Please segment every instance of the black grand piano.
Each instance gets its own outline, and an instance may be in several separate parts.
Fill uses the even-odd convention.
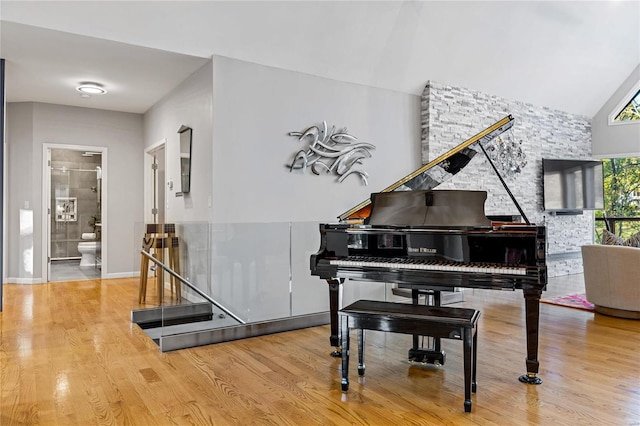
[[[490,221],[484,214],[484,204],[487,194],[483,191],[432,190],[438,184],[457,173],[479,152],[486,154],[484,145],[513,126],[513,117],[507,116],[448,152],[339,216],[340,223],[320,224],[321,244],[319,251],[310,258],[311,274],[326,280],[329,285],[331,328],[330,343],[337,348],[333,355],[339,355],[339,334],[337,312],[341,304],[339,289],[346,279],[392,283],[411,292],[413,302],[417,304],[420,293],[430,294],[430,303],[440,304],[440,292],[463,288],[523,290],[525,300],[527,348],[526,373],[518,379],[527,384],[539,384],[538,369],[539,300],[547,282],[545,255],[545,227],[531,224],[488,156],[489,162],[524,219],[522,223]],[[418,336],[414,336],[413,346],[409,351],[409,359],[431,363],[445,363],[438,339],[433,339],[433,347],[420,349]]]

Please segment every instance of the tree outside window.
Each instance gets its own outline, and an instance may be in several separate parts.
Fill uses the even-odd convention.
[[[603,159],[605,210],[596,212],[596,217],[618,217],[640,217],[640,158],[621,158]],[[610,230],[625,239],[640,231],[640,222],[620,221],[616,223],[616,229]],[[603,221],[596,221],[596,240],[601,241],[602,230],[606,228]]]
[[[633,97],[629,102],[620,112],[615,118],[614,121],[618,122],[622,122],[640,120],[640,89]]]

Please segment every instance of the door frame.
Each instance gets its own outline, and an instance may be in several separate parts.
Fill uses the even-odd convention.
[[[51,200],[51,177],[49,160],[51,149],[63,149],[77,151],[89,151],[101,153],[102,186],[102,196],[100,213],[103,232],[101,234],[101,279],[107,278],[108,264],[108,218],[106,213],[108,204],[108,148],[104,147],[83,145],[74,145],[50,143],[43,143],[43,153],[42,157],[43,161],[42,174],[42,216],[41,260],[42,282],[49,282],[50,272],[50,260],[49,262],[50,248]]]
[[[166,222],[167,211],[166,207],[167,195],[166,174],[167,154],[166,150],[167,144],[167,138],[162,138],[161,140],[144,149],[144,219],[145,223],[154,223],[154,221],[151,210],[153,205],[154,187],[154,182],[149,171],[153,165],[154,152],[160,149],[164,149],[165,153],[164,158],[165,182],[158,182],[158,191],[163,190],[165,196],[163,205],[157,207],[163,209],[163,216]]]

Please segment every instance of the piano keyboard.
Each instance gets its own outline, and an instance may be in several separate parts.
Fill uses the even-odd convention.
[[[350,267],[360,267],[381,268],[407,270],[420,270],[450,272],[478,273],[485,274],[516,275],[527,275],[526,267],[496,265],[476,264],[472,263],[468,264],[452,262],[430,261],[408,258],[383,258],[361,257],[350,257],[345,260],[329,260],[330,265]]]

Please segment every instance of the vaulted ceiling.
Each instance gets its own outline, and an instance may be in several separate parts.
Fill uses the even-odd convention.
[[[8,102],[36,101],[142,113],[215,54],[338,80],[419,95],[428,80],[468,88],[502,97],[593,117],[640,62],[640,1],[511,1],[505,2],[463,1],[136,1],[0,1],[0,56],[6,59],[7,71],[6,93]],[[80,81],[99,81],[110,93],[82,99],[74,88]]]

